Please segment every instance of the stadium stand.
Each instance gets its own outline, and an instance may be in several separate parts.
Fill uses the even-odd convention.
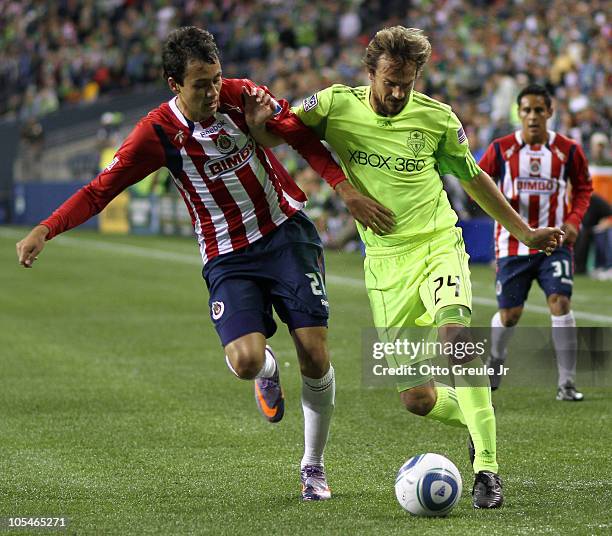
[[[462,0],[405,1],[265,0],[256,1],[130,0],[69,0],[55,1],[17,0],[4,2],[0,8],[0,140],[21,130],[21,164],[14,166],[16,182],[88,179],[86,169],[90,162],[97,162],[95,136],[102,111],[129,111],[120,104],[141,97],[141,107],[156,102],[164,90],[159,63],[161,41],[172,27],[191,24],[207,28],[217,37],[227,77],[247,77],[269,86],[274,93],[296,103],[319,89],[337,81],[352,85],[367,83],[360,56],[370,36],[382,26],[396,24],[423,28],[432,40],[435,53],[417,89],[452,105],[463,123],[477,159],[491,139],[512,129],[517,117],[508,112],[520,87],[531,81],[546,85],[557,98],[551,128],[578,140],[589,154],[592,138],[609,132],[611,122],[609,85],[612,69],[611,28],[604,0],[579,1],[561,0],[466,1]],[[290,152],[282,149],[279,154],[292,172],[302,174],[305,165]],[[14,175],[10,172],[0,179],[0,204],[8,198]],[[339,216],[336,203],[325,201],[321,217],[333,220]],[[43,126],[38,138],[28,137],[28,125]],[[83,124],[63,128],[67,112]],[[35,151],[40,165],[27,165]],[[18,154],[5,144],[5,157]],[[125,129],[131,127],[130,116],[125,120]],[[344,229],[341,213],[337,229]],[[332,236],[329,243],[339,242]]]

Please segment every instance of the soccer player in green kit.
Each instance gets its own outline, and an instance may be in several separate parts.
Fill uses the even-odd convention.
[[[563,232],[556,228],[531,229],[510,206],[489,176],[480,169],[472,156],[461,124],[450,107],[414,90],[414,83],[431,55],[431,45],[421,30],[397,26],[380,30],[369,43],[364,59],[371,85],[355,88],[337,84],[316,93],[292,111],[333,148],[352,186],[391,210],[395,216],[395,225],[388,233],[378,234],[386,225],[385,217],[371,217],[368,227],[357,221],[359,233],[366,246],[365,279],[375,326],[380,329],[434,326],[442,343],[460,340],[470,323],[472,305],[468,260],[460,229],[455,226],[457,218],[442,187],[441,174],[452,174],[459,178],[466,192],[490,215],[528,246],[551,253],[560,242]],[[496,427],[488,380],[481,376],[478,382],[467,385],[455,377],[456,388],[434,382],[431,374],[403,377],[397,385],[401,400],[410,412],[450,425],[467,428],[473,443],[472,451],[475,480],[472,494],[474,508],[499,508],[504,501],[496,457]],[[393,355],[388,360],[390,366],[415,365],[414,361]],[[271,145],[279,143],[269,131],[263,131],[259,142]],[[253,92],[244,97],[260,104],[261,98]]]

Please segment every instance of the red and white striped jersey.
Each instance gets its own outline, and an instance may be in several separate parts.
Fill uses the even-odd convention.
[[[521,130],[493,141],[478,165],[495,180],[498,186],[511,205],[531,227],[558,227],[567,222],[578,228],[588,207],[592,190],[587,161],[581,146],[574,141],[550,130],[548,141],[545,145],[528,145],[522,140]],[[496,221],[495,226],[496,258],[511,256],[536,254],[538,250],[530,249],[519,241]]]
[[[177,107],[176,97],[154,109],[138,123],[119,149],[111,163],[92,181],[64,203],[46,220],[41,223],[50,229],[47,240],[82,223],[99,212],[123,190],[164,166],[168,168],[190,214],[204,264],[215,256],[243,248],[275,229],[305,205],[305,196],[270,150],[258,145],[249,133],[243,111],[242,86],[255,87],[252,81],[244,79],[223,79],[218,110],[212,117],[200,124],[187,120]],[[332,187],[346,178],[318,138],[291,111],[287,102],[282,100],[278,102],[276,115],[267,124],[268,130],[289,142]]]

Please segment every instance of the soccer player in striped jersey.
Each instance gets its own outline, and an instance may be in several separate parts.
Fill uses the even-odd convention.
[[[573,287],[573,248],[581,221],[588,207],[592,190],[587,161],[581,146],[574,141],[558,133],[547,130],[547,121],[553,113],[551,96],[543,86],[529,85],[518,94],[517,101],[521,129],[491,142],[479,164],[497,183],[498,187],[513,207],[530,226],[558,226],[565,232],[563,247],[557,249],[549,256],[523,244],[512,234],[498,223],[495,227],[495,246],[497,264],[496,291],[499,310],[492,318],[491,353],[488,363],[495,372],[491,377],[492,390],[499,387],[502,376],[499,372],[505,363],[508,343],[519,320],[532,283],[536,280],[544,292],[551,313],[552,335],[557,360],[558,376],[557,400],[582,401],[583,395],[576,389],[575,380],[577,355],[576,324],[571,308],[571,299]]]
[[[258,100],[274,110],[267,128],[288,140],[340,195],[355,218],[378,232],[392,227],[392,213],[354,189],[319,140],[297,120],[286,101],[276,101],[265,89],[258,89],[249,79],[223,79],[218,50],[211,34],[193,26],[172,31],[163,47],[164,74],[174,97],[153,110],[137,124],[118,151],[111,163],[90,183],[75,194],[17,244],[19,263],[30,268],[48,240],[82,223],[99,212],[122,191],[162,167],[167,167],[190,213],[203,262],[203,275],[210,294],[210,315],[225,351],[227,364],[237,377],[254,381],[256,401],[261,412],[269,422],[279,422],[285,411],[277,361],[267,341],[276,331],[272,308],[287,326],[295,343],[301,370],[305,444],[300,473],[303,500],[323,500],[331,497],[322,460],[334,407],[335,381],[327,346],[328,304],[324,281],[324,264],[321,242],[312,222],[300,211],[307,199],[272,153],[253,139],[248,123],[256,118],[256,110],[245,111],[244,96],[255,90]]]
[[[466,191],[492,216],[530,247],[551,253],[563,233],[557,228],[531,229],[508,203],[489,176],[480,169],[471,155],[463,128],[450,107],[414,90],[414,82],[431,55],[431,46],[420,30],[397,26],[379,31],[367,46],[364,60],[370,80],[370,86],[350,87],[338,84],[314,94],[294,110],[297,115],[336,151],[348,179],[358,190],[392,210],[397,220],[392,231],[378,235],[358,222],[359,233],[366,246],[365,278],[375,325],[383,335],[392,338],[403,329],[418,326],[435,326],[442,341],[451,343],[467,336],[464,329],[470,324],[471,298],[468,259],[456,217],[442,187],[441,174],[449,173],[459,177]],[[388,356],[389,366],[395,368],[406,366],[416,373],[402,378],[397,385],[402,402],[410,412],[450,425],[467,428],[473,442],[473,466],[475,474],[473,502],[475,508],[496,508],[502,505],[503,495],[496,457],[496,430],[488,377],[484,374],[470,382],[463,374],[455,378],[457,388],[434,383],[432,375],[415,366],[414,356]],[[454,359],[472,368],[476,361]]]

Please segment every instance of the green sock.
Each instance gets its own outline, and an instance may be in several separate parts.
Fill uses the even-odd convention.
[[[437,397],[435,405],[426,417],[451,426],[460,427],[466,427],[466,422],[459,406],[454,388],[441,384],[436,383],[435,387],[437,393]]]
[[[458,403],[464,417],[475,448],[474,473],[484,470],[498,473],[498,465],[496,459],[496,424],[494,411],[491,402],[491,392],[489,387],[456,387],[456,392]]]

